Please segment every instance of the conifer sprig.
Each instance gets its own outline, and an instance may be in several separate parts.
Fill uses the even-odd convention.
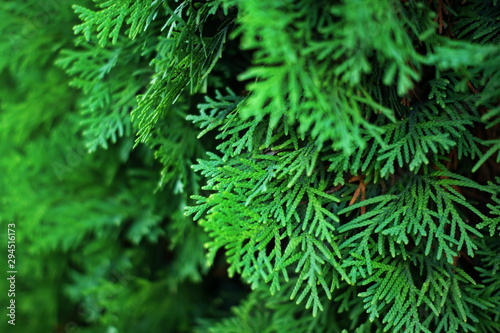
[[[62,51],[57,64],[73,77],[73,84],[84,92],[78,107],[80,126],[90,150],[126,139],[121,156],[133,153],[131,142],[153,149],[149,160],[156,158],[162,164],[156,182],[156,190],[167,189],[172,196],[165,202],[169,209],[185,209],[185,217],[177,211],[166,218],[181,259],[189,258],[189,250],[182,250],[181,237],[192,235],[190,245],[206,244],[208,266],[216,264],[223,253],[230,277],[241,276],[253,289],[231,317],[216,323],[200,324],[200,331],[219,332],[402,332],[496,332],[499,328],[498,242],[500,215],[497,172],[500,148],[498,134],[500,85],[499,46],[500,26],[497,19],[500,7],[496,0],[467,2],[374,0],[346,1],[285,0],[281,1],[232,0],[120,1],[97,0],[94,7],[73,6],[81,22],[73,29],[79,37],[75,49]],[[159,220],[150,215],[136,218],[127,236],[135,244],[148,237],[157,237]],[[199,253],[181,272],[182,277],[201,278]],[[196,231],[189,215],[202,226],[208,239]]]

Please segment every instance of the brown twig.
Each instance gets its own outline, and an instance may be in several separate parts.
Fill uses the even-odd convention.
[[[350,178],[348,182],[352,182],[359,181],[359,183],[358,187],[355,191],[349,203],[349,206],[353,205],[356,202],[360,195],[361,195],[361,201],[367,200],[366,199],[366,184],[364,181],[364,177],[360,175],[358,175],[351,178]],[[360,209],[361,214],[365,214],[366,212],[366,206],[361,206]]]

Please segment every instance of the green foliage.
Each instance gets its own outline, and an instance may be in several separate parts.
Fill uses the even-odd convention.
[[[0,3],[0,74],[0,174],[0,226],[16,222],[18,270],[17,324],[21,331],[136,332],[409,332],[500,332],[500,180],[499,176],[500,4],[495,1],[322,1],[192,0],[91,1],[30,0],[23,3]],[[8,332],[13,328],[3,321],[0,327]]]
[[[179,112],[168,119],[175,132],[164,126],[155,130],[156,142],[135,147],[130,112],[137,107],[136,96],[142,91],[151,74],[148,66],[151,57],[142,53],[145,40],[118,39],[115,45],[97,45],[78,36],[75,41],[71,28],[79,22],[69,3],[54,0],[49,2],[29,1],[26,5],[0,4],[3,21],[0,30],[12,37],[0,46],[3,54],[14,54],[8,62],[6,56],[1,57],[2,80],[0,84],[1,151],[0,170],[6,176],[0,179],[0,219],[2,229],[11,223],[16,223],[17,307],[15,328],[2,319],[1,331],[70,332],[182,331],[189,331],[194,322],[193,314],[206,312],[202,306],[206,294],[200,282],[207,271],[203,249],[206,236],[182,211],[190,194],[197,193],[198,180],[189,167],[195,156],[201,156],[201,146],[194,131]],[[1,304],[8,304],[7,293],[2,293]],[[171,158],[174,151],[183,158]],[[65,69],[71,80],[59,67]]]
[[[150,24],[157,16],[162,3],[158,1],[153,2],[149,1],[123,1],[119,2],[107,1],[97,1],[98,12],[79,5],[74,5],[74,9],[83,23],[75,26],[74,30],[76,34],[83,33],[86,39],[90,40],[92,35],[97,32],[97,39],[100,46],[105,46],[110,38],[114,45],[117,41],[124,23],[126,23],[129,27],[125,33],[130,39],[134,39],[138,34],[147,29]]]
[[[313,317],[336,301],[343,288],[363,288],[350,302],[362,302],[370,322],[386,331],[425,332],[476,332],[480,315],[489,318],[481,329],[494,331],[498,305],[498,289],[492,290],[461,258],[475,258],[485,235],[498,236],[498,219],[472,198],[472,193],[491,201],[498,190],[492,184],[475,182],[470,170],[489,160],[495,148],[483,154],[479,144],[495,144],[498,139],[486,140],[477,132],[481,127],[491,129],[486,134],[493,135],[494,125],[480,124],[488,117],[496,117],[495,111],[483,112],[483,105],[497,107],[498,91],[482,93],[499,71],[496,40],[486,39],[481,43],[453,39],[440,34],[444,26],[443,14],[458,19],[461,15],[438,1],[436,14],[422,3],[376,2],[329,4],[318,2],[279,2],[232,1],[241,11],[237,36],[241,36],[243,48],[254,50],[252,64],[240,78],[249,80],[247,97],[239,99],[232,91],[200,105],[201,115],[188,117],[199,125],[203,134],[217,129],[219,155],[211,153],[193,168],[207,177],[206,194],[194,196],[196,204],[188,209],[213,239],[207,244],[210,261],[223,249],[226,254],[230,274],[238,273],[257,291],[266,282],[274,299],[293,280],[288,298],[311,308]],[[249,303],[245,303],[234,318],[217,327],[222,331],[259,331],[245,326]],[[468,6],[462,9],[482,24],[478,6]],[[268,308],[265,328],[280,320]],[[364,330],[345,324],[336,329]]]

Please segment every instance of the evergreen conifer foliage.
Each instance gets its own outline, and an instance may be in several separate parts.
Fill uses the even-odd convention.
[[[254,310],[260,312],[267,296],[260,291],[267,285],[272,295],[284,296],[311,309],[314,317],[321,311],[345,312],[362,317],[341,327],[349,331],[437,332],[497,331],[500,327],[498,278],[486,278],[480,263],[483,251],[499,240],[498,201],[498,165],[491,159],[498,143],[498,74],[500,69],[497,20],[500,7],[495,3],[453,5],[447,2],[389,1],[332,2],[312,1],[259,2],[242,0],[228,2],[239,10],[235,36],[241,37],[241,47],[253,50],[253,59],[239,79],[248,80],[248,94],[240,97],[229,91],[200,105],[200,115],[187,117],[199,125],[203,133],[217,131],[219,153],[198,161],[194,168],[207,178],[206,195],[195,195],[196,204],[188,208],[213,239],[207,244],[210,262],[221,249],[226,254],[230,274],[239,273],[261,297]],[[246,321],[238,310],[235,317],[211,331],[235,331]],[[268,302],[267,310],[274,314],[266,319],[272,327],[276,310]],[[299,326],[287,329],[293,332],[305,331]],[[477,177],[480,172],[489,172],[489,178]],[[340,306],[339,301],[349,302],[350,307]],[[249,301],[240,310],[248,312]],[[479,204],[477,197],[489,204]],[[327,331],[326,325],[317,331]]]
[[[62,332],[189,331],[195,320],[192,313],[205,311],[195,304],[203,304],[206,294],[200,283],[202,274],[207,271],[203,254],[204,233],[189,219],[184,217],[181,210],[191,193],[196,193],[197,179],[189,166],[201,150],[194,128],[184,120],[186,105],[162,120],[162,128],[157,128],[149,147],[143,144],[135,145],[130,113],[137,105],[136,96],[144,91],[152,72],[149,68],[150,55],[141,56],[148,35],[132,40],[120,34],[115,44],[95,43],[97,31],[87,40],[74,35],[72,27],[80,23],[73,9],[92,7],[92,3],[83,1],[30,0],[22,3],[0,2],[0,33],[9,37],[0,41],[0,128],[0,174],[0,225],[6,234],[7,225],[16,224],[16,327],[2,319],[0,326],[1,332]],[[112,26],[117,23],[124,7],[114,6],[116,12],[107,14]],[[0,304],[10,304],[6,293],[1,293]],[[2,249],[7,248],[7,237],[2,237]],[[171,153],[184,154],[182,158],[172,158]],[[176,129],[169,131],[165,122]]]
[[[12,62],[0,56],[0,72],[5,79],[0,86],[1,172],[13,176],[0,179],[0,222],[16,220],[27,245],[19,252],[26,260],[21,274],[34,272],[24,288],[32,293],[33,305],[45,298],[52,305],[33,319],[31,330],[43,321],[48,331],[63,320],[74,320],[81,332],[243,332],[398,332],[417,333],[500,332],[500,178],[498,174],[500,101],[500,5],[499,1],[397,0],[292,0],[270,1],[248,0],[107,0],[52,2],[61,11],[52,11],[57,20],[47,20],[37,34],[25,26],[43,6],[39,0],[29,0],[26,5],[0,4],[0,31],[10,37],[0,43],[3,54],[16,49]],[[242,300],[237,293],[227,296],[232,284],[225,274],[252,287]],[[86,309],[84,315],[58,310],[58,303]],[[52,296],[50,287],[62,284],[62,292]],[[77,163],[67,157],[77,151]],[[124,273],[120,279],[112,278],[117,271]],[[36,289],[50,278],[52,284]],[[32,305],[19,312],[26,316]]]

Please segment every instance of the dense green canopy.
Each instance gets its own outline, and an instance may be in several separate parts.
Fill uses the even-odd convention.
[[[351,333],[386,332],[425,333],[500,332],[500,134],[500,1],[454,0],[279,0],[119,0],[28,0],[0,2],[0,217],[5,288],[0,291],[0,306],[4,308],[0,332],[112,333],[221,332]],[[15,328],[7,308],[15,299]],[[15,292],[10,292],[8,278],[15,273]]]

